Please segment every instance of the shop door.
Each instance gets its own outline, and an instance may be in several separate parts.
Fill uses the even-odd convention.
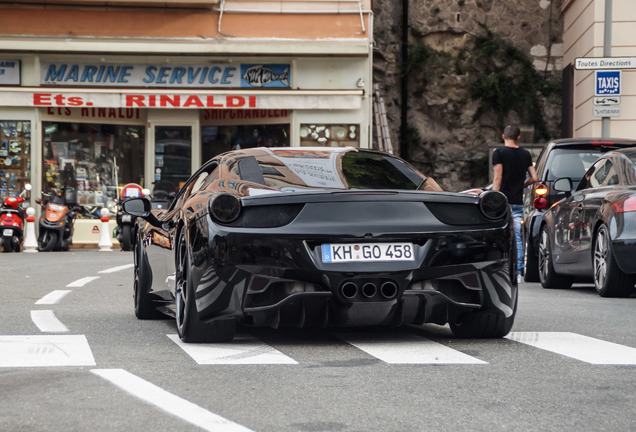
[[[155,142],[155,158],[153,195],[159,190],[167,192],[168,194],[175,193],[179,190],[190,176],[191,172],[192,146],[192,126],[171,126],[157,125],[154,130]]]

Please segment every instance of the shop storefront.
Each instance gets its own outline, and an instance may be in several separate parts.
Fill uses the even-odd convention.
[[[0,116],[2,135],[0,154],[0,196],[18,192],[27,182],[33,184],[33,195],[74,189],[76,203],[90,209],[113,208],[122,187],[128,183],[136,183],[152,191],[176,192],[194,170],[207,160],[225,151],[250,147],[311,146],[345,146],[368,147],[370,132],[370,95],[359,83],[369,81],[368,58],[277,59],[262,64],[244,63],[172,63],[166,60],[127,62],[85,58],[82,63],[75,63],[62,56],[45,59],[25,57],[13,60],[18,66],[18,76],[40,77],[36,83],[0,82]]]

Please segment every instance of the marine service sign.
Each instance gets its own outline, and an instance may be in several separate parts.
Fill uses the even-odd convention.
[[[41,62],[41,84],[49,86],[96,87],[174,88],[290,88],[290,64],[184,64],[180,65],[164,64],[122,64],[49,62]]]

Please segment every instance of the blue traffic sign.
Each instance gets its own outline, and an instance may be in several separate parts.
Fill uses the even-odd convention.
[[[595,73],[595,96],[617,96],[621,94],[621,70],[597,70]]]

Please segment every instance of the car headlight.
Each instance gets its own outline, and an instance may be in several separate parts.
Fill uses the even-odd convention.
[[[238,218],[241,212],[241,204],[239,199],[234,195],[227,193],[223,193],[213,197],[208,203],[210,214],[213,219],[221,223],[227,224],[232,222]]]
[[[484,216],[489,219],[494,220],[503,218],[505,216],[508,209],[508,202],[506,197],[501,191],[488,190],[479,195],[479,207]]]

